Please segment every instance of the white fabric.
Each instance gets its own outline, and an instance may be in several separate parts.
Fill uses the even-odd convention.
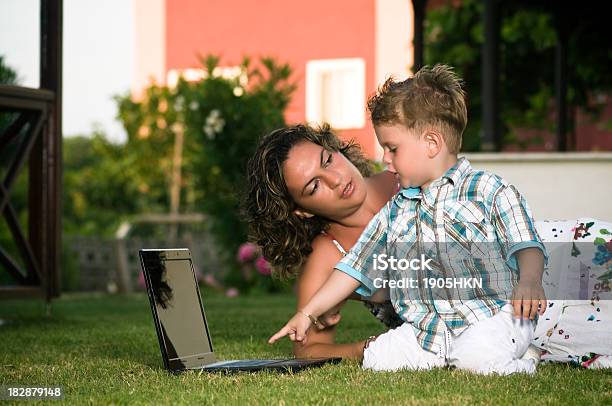
[[[514,319],[511,305],[505,305],[499,313],[492,317],[478,322],[470,326],[458,336],[453,336],[450,332],[446,333],[446,347],[437,354],[425,350],[418,344],[412,327],[406,323],[377,337],[364,351],[363,368],[378,371],[393,371],[403,369],[422,370],[445,366],[451,366],[481,374],[497,373],[503,375],[521,372],[533,374],[536,369],[536,363],[533,359],[523,358],[533,337],[533,323],[529,321]]]
[[[612,353],[612,295],[609,282],[601,281],[601,277],[607,270],[609,265],[597,265],[593,261],[597,247],[595,240],[599,238],[610,244],[612,240],[609,233],[612,228],[612,223],[589,218],[582,218],[577,220],[567,221],[537,221],[537,229],[547,249],[549,256],[549,264],[543,276],[543,285],[549,302],[545,313],[539,318],[532,343],[542,351],[542,360],[552,362],[572,362],[580,364],[596,355],[608,355],[591,364],[587,362],[583,366],[590,368],[609,366]],[[580,243],[578,255],[572,254],[572,242]],[[572,298],[584,300],[568,300]]]
[[[599,369],[612,368],[612,356],[607,355],[603,355],[598,357],[588,366],[588,368],[595,369]]]

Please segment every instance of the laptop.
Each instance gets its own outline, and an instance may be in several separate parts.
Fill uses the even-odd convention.
[[[320,366],[329,363],[338,363],[342,358],[283,359],[218,361],[215,355],[194,269],[191,253],[188,249],[142,249],[139,253],[163,361],[166,369],[172,372],[179,372],[187,370],[220,371],[232,372],[245,371],[274,370],[284,372],[295,372],[307,368]]]

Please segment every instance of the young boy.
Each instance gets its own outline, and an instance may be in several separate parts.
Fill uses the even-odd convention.
[[[533,336],[533,319],[538,311],[544,312],[546,304],[541,282],[545,258],[545,252],[526,202],[516,189],[498,176],[473,169],[465,158],[457,158],[467,120],[467,112],[461,82],[448,66],[437,65],[432,68],[424,67],[412,78],[399,82],[388,80],[368,104],[377,138],[384,150],[383,160],[396,175],[403,189],[372,219],[355,245],[309,303],[270,339],[270,344],[287,334],[292,341],[304,342],[306,329],[318,322],[316,318],[348,296],[354,290],[365,296],[371,296],[380,288],[389,286],[390,298],[398,315],[405,321],[403,325],[365,343],[362,367],[377,370],[424,369],[443,366],[452,366],[480,373],[535,372],[535,360],[524,357]]]

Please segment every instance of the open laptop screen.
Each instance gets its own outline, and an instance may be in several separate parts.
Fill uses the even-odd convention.
[[[200,302],[199,291],[188,250],[156,250],[146,251],[141,252],[147,286],[154,311],[160,344],[165,355],[168,369],[174,370],[199,367],[215,361],[204,315]]]

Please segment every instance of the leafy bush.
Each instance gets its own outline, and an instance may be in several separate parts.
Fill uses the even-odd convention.
[[[118,97],[119,115],[128,133],[127,147],[136,167],[132,169],[141,178],[139,187],[144,191],[163,191],[156,200],[159,204],[164,199],[168,202],[171,183],[175,135],[180,132],[184,133],[183,168],[181,186],[181,212],[205,212],[209,218],[211,231],[222,250],[221,254],[233,275],[239,275],[239,267],[235,259],[236,250],[246,239],[246,228],[239,218],[240,192],[245,190],[246,163],[253,152],[260,136],[285,124],[283,115],[295,86],[290,82],[291,68],[285,64],[278,64],[270,58],[263,58],[253,68],[249,59],[245,59],[232,77],[223,76],[218,57],[210,56],[202,60],[205,75],[200,81],[188,81],[180,77],[175,87],[153,85],[147,89],[142,100],[134,100],[130,96]],[[165,186],[153,185],[155,179],[164,182]],[[166,204],[166,213],[170,207]]]
[[[556,20],[549,5],[547,11],[536,5],[530,6],[523,2],[500,2],[501,11],[499,55],[501,126],[505,145],[516,144],[523,149],[530,143],[541,143],[541,139],[532,139],[525,142],[519,140],[515,131],[518,127],[554,130],[554,78],[555,48],[557,41]],[[480,149],[481,115],[482,108],[481,89],[482,45],[484,41],[482,16],[484,2],[477,0],[463,0],[428,11],[426,16],[425,39],[425,60],[426,64],[445,63],[455,67],[457,71],[465,80],[468,94],[468,126],[464,135],[464,151],[476,151]],[[595,6],[572,8],[558,5],[562,19],[566,18],[572,23],[561,28],[568,34],[568,99],[570,105],[591,113],[593,118],[598,118],[606,102],[606,98],[596,97],[612,91],[612,76],[608,73],[612,58],[612,53],[605,51],[609,48],[606,15]]]

